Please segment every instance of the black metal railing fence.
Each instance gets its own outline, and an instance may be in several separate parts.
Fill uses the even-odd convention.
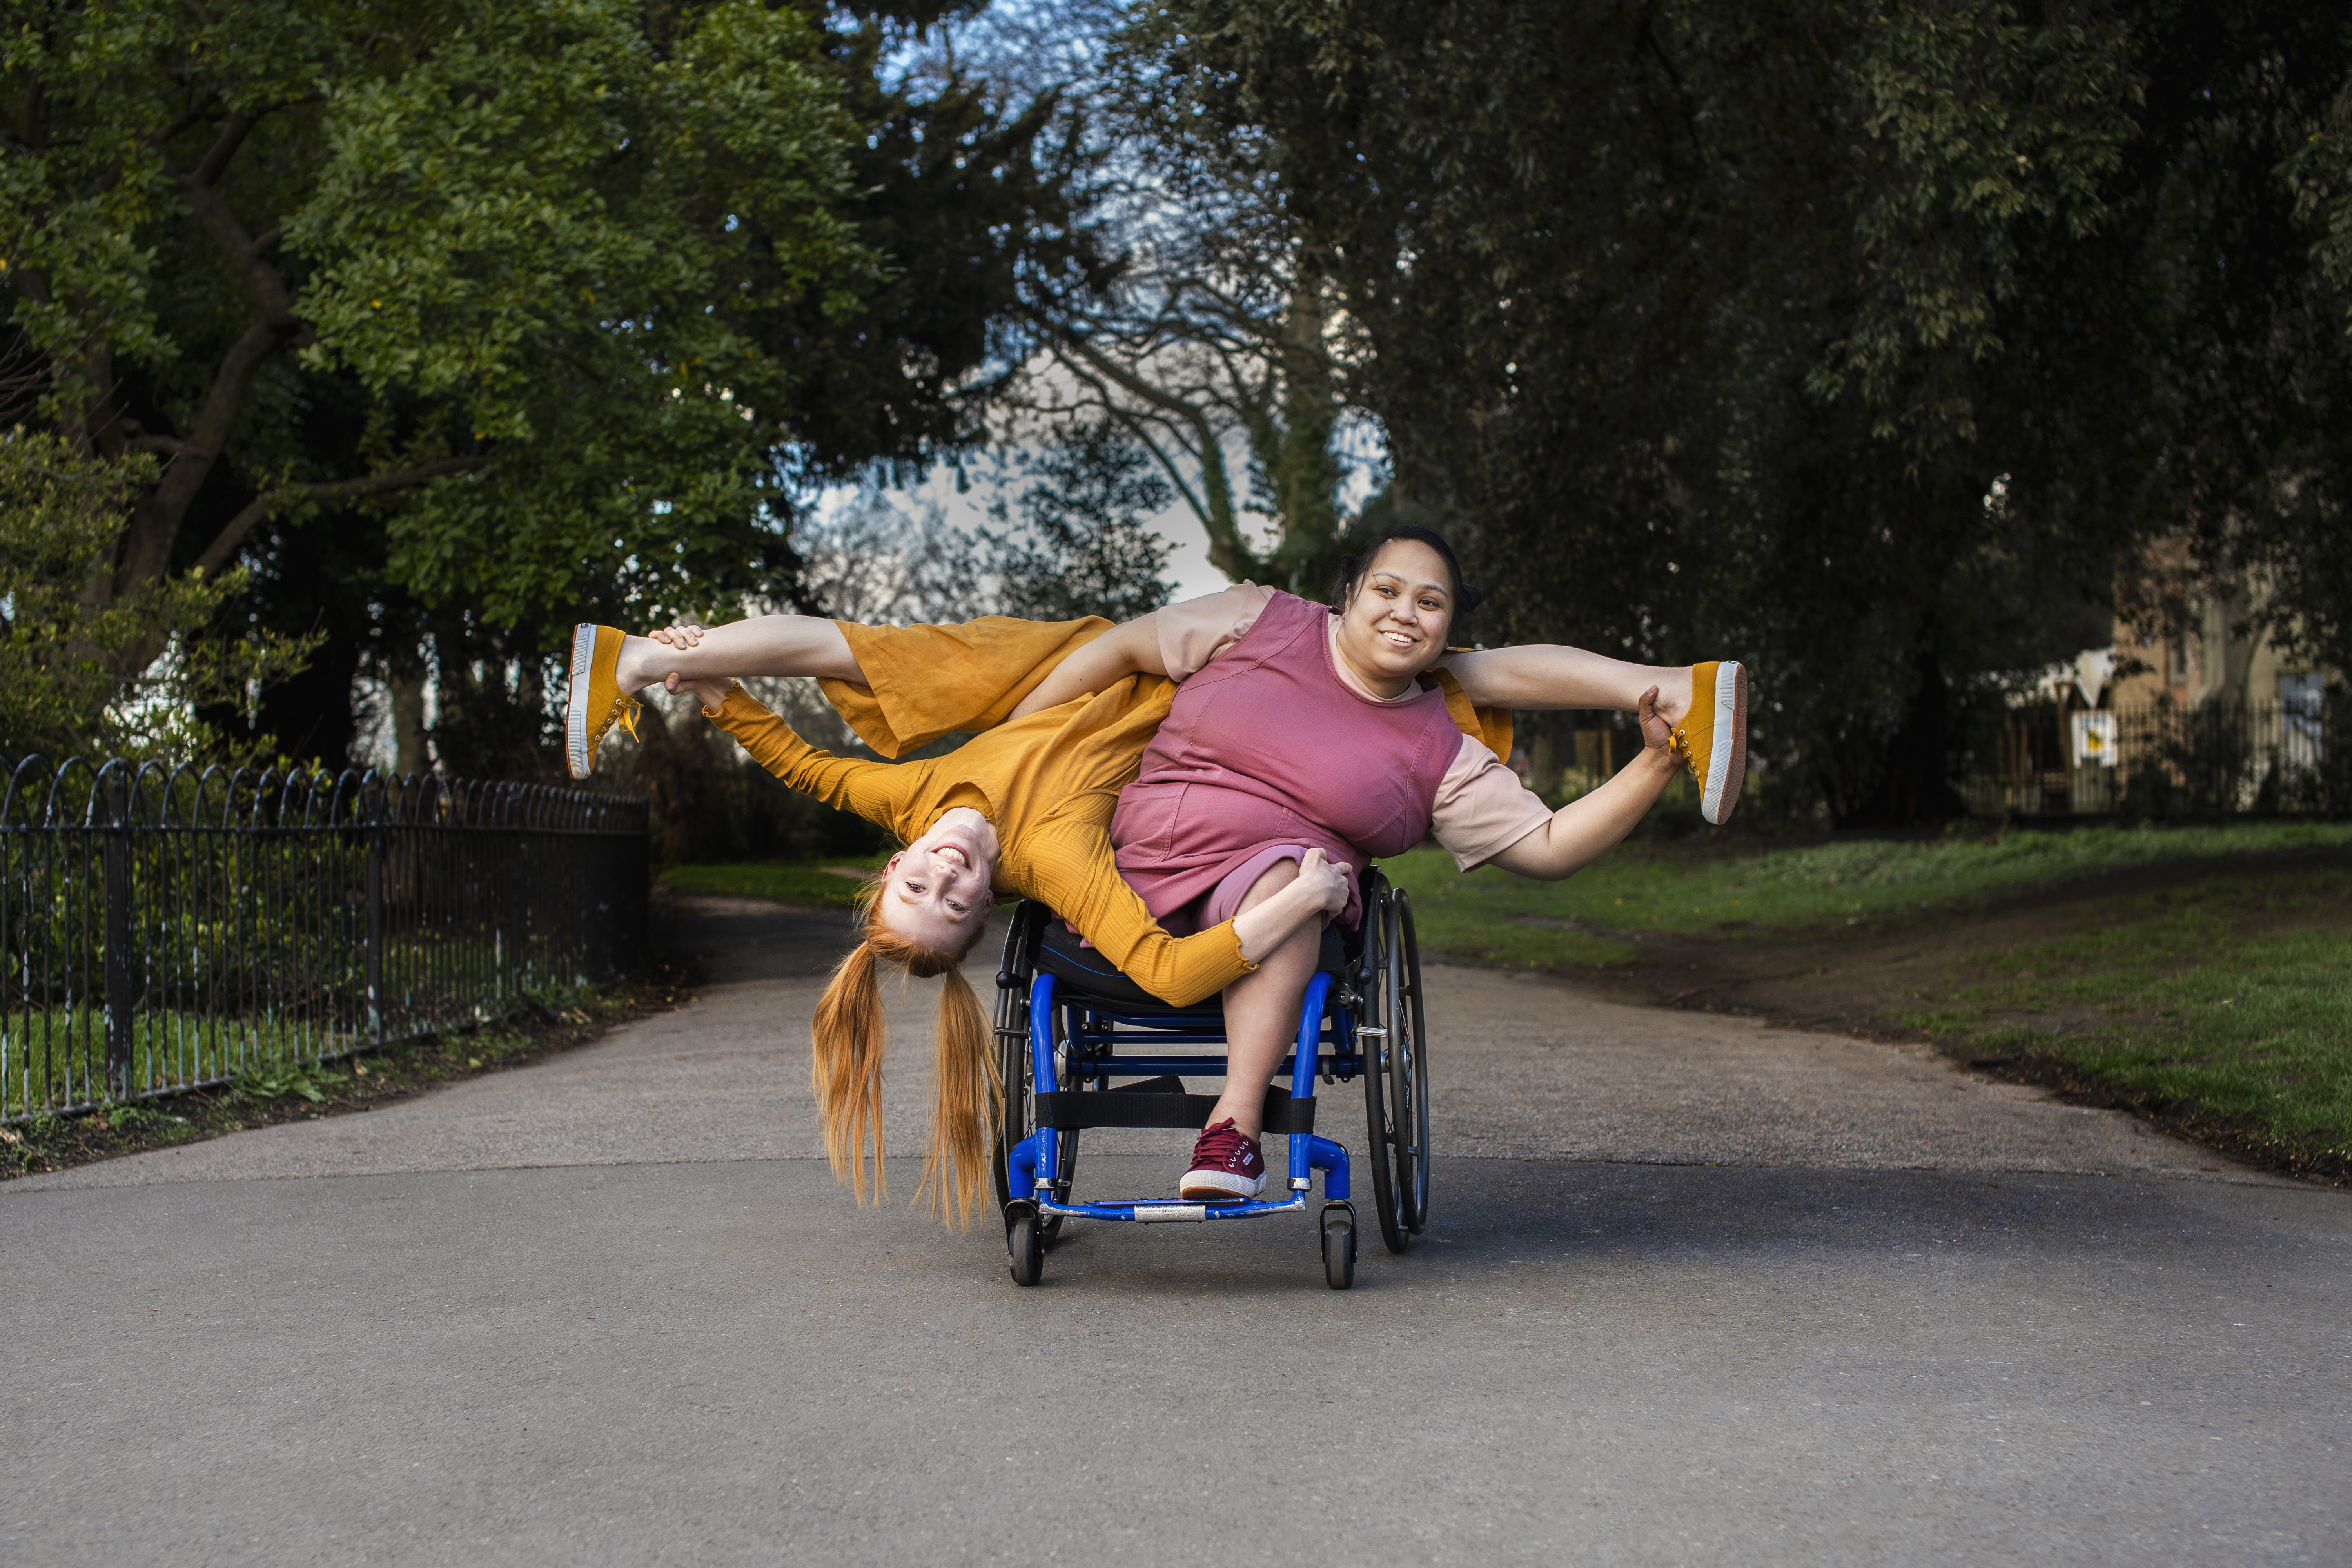
[[[2352,814],[2352,704],[2337,700],[2252,703],[2223,700],[2189,707],[2163,702],[2115,710],[2064,708],[2047,703],[2004,710],[1973,734],[1963,791],[1970,809],[1983,815],[2058,816],[2110,814],[2151,818],[2287,813],[2337,816]]]
[[[13,768],[0,798],[0,1121],[216,1084],[258,1069],[323,1060],[505,1015],[530,995],[614,975],[643,947],[647,923],[647,819],[645,801],[528,784],[181,767],[30,758]]]

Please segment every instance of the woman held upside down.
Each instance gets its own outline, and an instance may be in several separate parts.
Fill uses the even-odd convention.
[[[866,908],[866,940],[843,963],[815,1018],[815,1077],[831,1152],[862,1189],[866,1133],[877,1110],[881,1026],[872,968],[877,955],[950,977],[942,1002],[931,1173],[964,1210],[982,1184],[981,1112],[994,1077],[985,1018],[954,966],[984,929],[993,885],[1047,902],[1142,986],[1180,1005],[1223,988],[1230,1074],[1181,1186],[1193,1201],[1255,1195],[1265,1181],[1257,1138],[1265,1089],[1287,1046],[1327,914],[1357,921],[1356,867],[1434,835],[1465,869],[1490,861],[1542,880],[1567,877],[1624,837],[1685,761],[1699,777],[1711,821],[1729,816],[1744,770],[1745,680],[1738,665],[1640,668],[1567,647],[1532,647],[1445,656],[1446,637],[1474,596],[1436,534],[1403,528],[1348,564],[1330,611],[1247,584],[1109,627],[1099,622],[1046,626],[992,618],[961,627],[872,628],[784,616],[638,639],[584,626],[574,666],[574,769],[584,772],[585,708],[598,741],[623,692],[661,681],[696,688],[712,716],[781,778],[892,828],[909,845],[886,867]],[[1477,736],[1471,701],[1501,709],[1634,707],[1643,716],[1645,752],[1602,787],[1554,814],[1511,776]],[[815,753],[728,681],[741,674],[812,674],[876,749],[893,753],[940,733],[1009,721],[935,763],[888,766]]]

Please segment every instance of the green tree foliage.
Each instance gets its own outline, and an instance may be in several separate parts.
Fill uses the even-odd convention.
[[[166,579],[131,600],[102,601],[89,592],[121,531],[133,497],[152,481],[153,460],[141,458],[119,463],[84,457],[60,437],[20,429],[0,437],[0,761],[13,763],[30,753],[165,758],[202,751],[221,754],[220,740],[194,717],[201,707],[247,704],[258,686],[279,677],[309,650],[299,643],[265,635],[223,636],[215,624],[246,585],[238,570],[210,579],[195,573]],[[161,644],[162,658],[128,659],[125,651]],[[225,760],[244,760],[230,747]]]
[[[883,79],[899,21],[759,0],[524,0],[131,3],[16,5],[0,43],[0,248],[14,328],[46,375],[39,416],[86,454],[161,458],[159,479],[137,496],[98,595],[126,604],[179,573],[256,560],[254,615],[282,630],[329,630],[331,675],[308,700],[332,701],[362,661],[415,688],[429,647],[452,716],[446,764],[523,763],[481,752],[463,733],[525,732],[524,761],[540,752],[544,661],[582,613],[643,619],[753,592],[793,601],[799,566],[788,539],[797,486],[878,458],[909,463],[976,436],[997,322],[1023,268],[1066,266],[1085,246],[1059,197],[1048,104],[1010,112],[954,79],[919,96]]]
[[[186,560],[216,572],[273,510],[414,489],[394,526],[394,572],[430,598],[467,582],[497,619],[570,591],[590,549],[635,556],[635,589],[650,595],[742,561],[774,421],[790,408],[790,374],[751,338],[759,313],[815,289],[848,296],[877,264],[826,206],[846,184],[847,122],[821,68],[818,34],[800,15],[739,2],[688,8],[651,31],[638,7],[594,0],[520,5],[236,5],[210,13],[173,4],[26,7],[0,59],[15,102],[5,211],[16,323],[52,369],[43,411],[91,452],[152,451],[168,458],[160,483],[139,501],[109,589],[128,595]],[[268,405],[299,397],[299,369],[349,372],[366,392],[361,476],[320,474]],[[181,540],[193,501],[235,441],[254,498],[202,539]]]
[[[775,352],[773,316],[850,305],[880,263],[829,207],[849,178],[843,147],[852,128],[820,63],[818,32],[795,12],[739,3],[705,7],[671,37],[648,37],[639,7],[577,1],[554,6],[488,6],[456,36],[417,53],[394,78],[352,81],[323,117],[324,156],[309,199],[288,225],[287,244],[316,265],[297,308],[319,338],[304,353],[312,367],[353,372],[382,407],[410,398],[435,417],[404,433],[387,419],[388,459],[414,464],[450,448],[495,454],[475,478],[432,486],[394,525],[394,575],[428,602],[466,596],[488,621],[513,624],[540,607],[579,596],[582,564],[611,552],[633,558],[635,596],[673,604],[740,577],[748,555],[776,547],[759,533],[779,425],[797,408],[798,368]]]
[[[2294,5],[2124,4],[1665,5],[1190,0],[1138,7],[1125,46],[1188,161],[1255,197],[1297,273],[1331,279],[1335,334],[1355,337],[1347,395],[1381,423],[1393,472],[1370,517],[1423,516],[1450,527],[1499,596],[1482,636],[1561,637],[1666,660],[1738,653],[1763,679],[1758,741],[1780,785],[1850,821],[1944,810],[1961,705],[1989,678],[2105,641],[2118,570],[2151,535],[2195,531],[2211,560],[2268,561],[2291,590],[2339,489],[2342,296],[2325,276],[2338,165],[2319,142],[2352,68],[2340,13]],[[2326,626],[2307,592],[2291,605]]]

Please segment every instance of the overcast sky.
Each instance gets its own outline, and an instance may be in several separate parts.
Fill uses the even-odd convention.
[[[1001,492],[989,463],[982,461],[967,466],[968,490],[958,494],[954,470],[942,465],[912,489],[884,492],[899,510],[917,517],[934,505],[949,524],[967,531],[989,521],[988,509]],[[1173,548],[1165,574],[1180,599],[1216,591],[1230,584],[1223,573],[1208,563],[1206,532],[1181,498],[1145,522]],[[1384,476],[1385,455],[1375,430],[1358,425],[1341,431],[1342,477],[1338,497],[1342,518],[1354,514],[1375,494]],[[1229,469],[1238,477],[1247,472],[1247,447],[1238,433],[1228,439],[1226,455]],[[1261,530],[1254,542],[1263,551],[1274,542],[1262,515],[1244,511],[1244,522]],[[850,501],[857,492],[846,489],[831,493],[818,503],[821,510]]]

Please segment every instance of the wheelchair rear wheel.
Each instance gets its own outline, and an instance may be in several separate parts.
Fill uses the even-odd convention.
[[[1033,923],[1026,904],[1016,907],[1001,962],[993,1020],[1001,1082],[1010,1082],[1012,1065],[1026,1049],[1029,982],[1034,971],[1030,927]],[[1003,1112],[1000,1106],[1000,1124],[992,1151],[992,1173],[1001,1211],[1014,1198],[1010,1187]]]
[[[1003,1098],[992,1162],[992,1177],[1001,1209],[1033,1197],[1030,1192],[1014,1193],[1011,1187],[1009,1154],[1034,1128],[1034,1086],[1029,1039],[1029,990],[1034,969],[1035,938],[1041,923],[1033,912],[1038,907],[1024,903],[1016,913],[1000,972],[995,1022]],[[1066,1200],[1071,1189],[1078,1151],[1078,1131],[1064,1130],[1057,1140],[1057,1171],[1053,1173],[1056,1195]],[[1065,1215],[1034,1216],[1032,1222],[1039,1245],[1049,1242],[1062,1230]]]
[[[1400,1026],[1395,1021],[1397,990],[1392,978],[1400,960],[1394,910],[1395,890],[1375,871],[1365,879],[1365,963],[1361,984],[1363,1032],[1358,1043],[1363,1060],[1362,1080],[1366,1102],[1368,1135],[1364,1165],[1370,1172],[1373,1207],[1383,1244],[1391,1254],[1405,1251],[1412,1230],[1403,1209],[1403,1192],[1393,1153],[1399,1140],[1391,1105],[1391,1064]]]
[[[1364,1019],[1378,1031],[1362,1040],[1371,1186],[1382,1240],[1390,1251],[1399,1253],[1426,1226],[1429,1204],[1429,1098],[1425,1017],[1414,923],[1408,893],[1383,881],[1367,903],[1369,964],[1364,988]]]
[[[1397,1141],[1394,1145],[1398,1209],[1401,1221],[1412,1234],[1420,1235],[1426,1226],[1429,1205],[1429,1116],[1428,1066],[1423,989],[1418,962],[1417,938],[1408,893],[1396,888],[1390,895],[1397,961],[1391,968],[1389,1016],[1392,1018],[1389,1041],[1390,1094]]]

